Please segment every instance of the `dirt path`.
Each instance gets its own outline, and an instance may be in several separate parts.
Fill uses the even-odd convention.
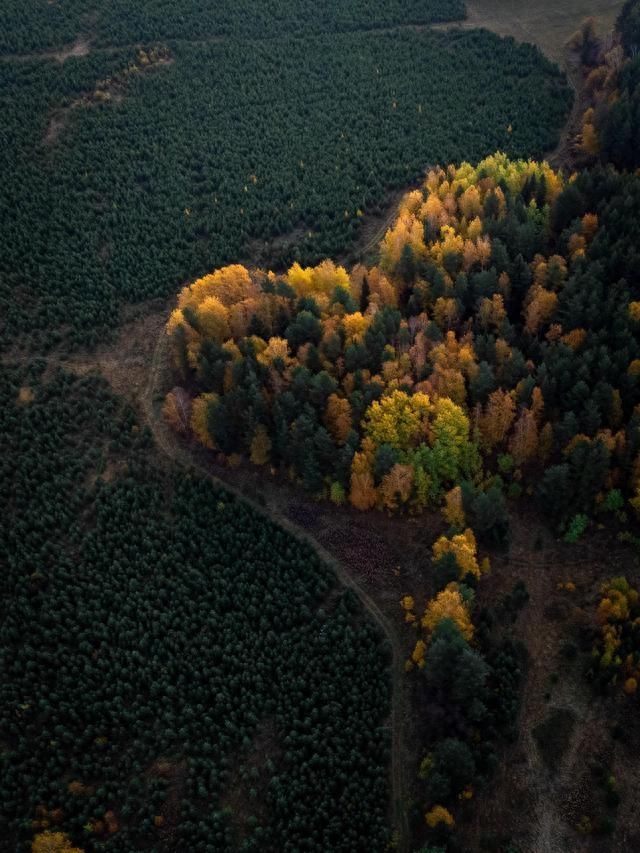
[[[0,55],[0,61],[9,61],[26,62],[36,60],[50,60],[62,64],[71,57],[83,57],[89,55],[91,40],[89,36],[79,35],[75,42],[57,50],[50,50],[21,54],[8,54]]]
[[[395,192],[390,196],[385,206],[386,210],[379,216],[365,215],[364,222],[359,237],[350,253],[354,257],[360,261],[364,262],[369,254],[375,251],[396,218],[399,204],[404,195],[410,191],[411,187]]]
[[[561,169],[566,173],[570,173],[573,169],[575,158],[575,140],[581,129],[581,123],[586,107],[586,102],[580,65],[578,60],[572,55],[566,52],[564,65],[568,81],[574,92],[574,100],[571,111],[563,128],[557,146],[547,157],[550,164],[556,171]]]

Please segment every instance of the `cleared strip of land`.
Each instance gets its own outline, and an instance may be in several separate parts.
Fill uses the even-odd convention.
[[[517,40],[535,43],[544,54],[561,65],[564,58],[564,44],[585,18],[594,17],[600,31],[605,32],[612,28],[616,18],[623,5],[623,0],[527,0],[467,0],[468,18],[463,22],[451,24],[435,25],[439,29],[448,29],[459,27],[466,29],[484,27],[503,36],[511,36]]]

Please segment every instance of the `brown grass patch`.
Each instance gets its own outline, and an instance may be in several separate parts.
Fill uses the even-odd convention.
[[[50,54],[51,57],[61,64],[70,58],[75,57],[83,57],[88,55],[90,51],[90,40],[84,36],[79,36],[73,44]]]
[[[44,137],[43,141],[46,146],[51,146],[55,144],[63,130],[68,125],[70,112],[71,108],[66,108],[57,110],[50,117]]]
[[[537,0],[533,2],[522,0],[467,0],[468,18],[462,23],[437,25],[437,29],[465,28],[486,28],[502,36],[511,36],[518,41],[535,43],[547,57],[559,64],[563,64],[566,42],[584,19],[591,17],[595,19],[599,30],[604,33],[610,31],[623,4],[623,0]]]

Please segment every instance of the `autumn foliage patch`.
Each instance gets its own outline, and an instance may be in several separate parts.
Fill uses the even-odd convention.
[[[499,500],[535,489],[541,505],[561,523],[575,512],[607,511],[609,493],[616,488],[633,498],[640,483],[636,416],[639,397],[637,295],[620,254],[628,239],[616,229],[615,197],[638,188],[625,189],[613,172],[605,195],[588,174],[568,179],[544,163],[513,161],[499,153],[477,164],[430,170],[422,186],[403,197],[396,220],[381,242],[377,266],[345,268],[326,260],[313,268],[295,264],[283,275],[233,265],[220,269],[184,288],[166,327],[179,383],[164,404],[171,422],[182,431],[188,409],[192,435],[223,458],[240,453],[258,464],[282,469],[314,495],[349,501],[356,508],[418,513],[439,506],[450,521],[464,527],[465,513],[479,517],[477,531],[499,523]]]

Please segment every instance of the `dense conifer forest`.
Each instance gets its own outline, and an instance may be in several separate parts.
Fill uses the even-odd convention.
[[[513,156],[541,155],[552,146],[571,99],[561,73],[530,46],[502,40],[487,32],[449,34],[407,29],[248,41],[145,43],[145,49],[115,48],[59,63],[43,60],[0,61],[1,146],[0,341],[6,348],[20,334],[34,333],[39,345],[91,343],[119,323],[122,304],[172,294],[180,284],[226,262],[258,253],[277,265],[313,261],[346,252],[358,234],[363,216],[379,210],[389,192],[419,179],[426,164],[482,156],[500,147]]]
[[[176,3],[165,0],[151,0],[133,5],[123,0],[116,0],[97,9],[89,0],[71,0],[63,4],[52,3],[44,7],[35,0],[7,0],[0,36],[0,53],[14,54],[56,48],[74,41],[78,34],[90,32],[98,45],[128,45],[155,39],[198,41],[226,37],[235,39],[270,38],[287,33],[349,32],[459,20],[465,16],[464,0],[354,0],[348,3],[328,0],[320,5],[304,0],[267,0],[258,4],[245,0],[223,0],[214,4],[201,0],[189,3]]]
[[[0,638],[2,681],[0,688],[0,850],[28,850],[32,837],[65,830],[87,850],[179,849],[192,851],[381,850],[387,837],[389,687],[386,671],[388,653],[375,629],[363,618],[358,600],[336,588],[336,579],[311,550],[201,478],[163,475],[147,462],[151,438],[101,381],[59,373],[46,381],[36,367],[28,374],[5,371],[1,381],[2,481],[6,496],[0,531],[0,549],[7,557],[0,580],[3,600],[12,604],[3,614]]]

